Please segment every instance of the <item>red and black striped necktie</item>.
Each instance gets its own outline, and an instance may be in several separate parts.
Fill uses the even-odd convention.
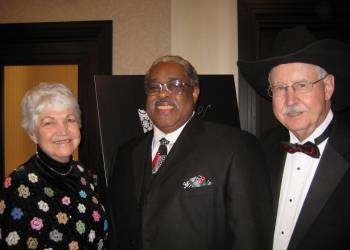
[[[169,143],[169,141],[164,138],[163,138],[159,140],[160,144],[160,145],[156,154],[153,160],[152,161],[152,174],[153,174],[157,173],[159,169],[165,160],[165,159],[167,155],[167,146]]]

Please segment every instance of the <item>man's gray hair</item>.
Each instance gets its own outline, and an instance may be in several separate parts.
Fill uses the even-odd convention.
[[[29,135],[33,135],[37,125],[39,115],[48,107],[56,109],[71,109],[76,115],[79,126],[81,128],[81,112],[77,100],[71,91],[64,84],[58,83],[41,83],[28,90],[22,99],[21,103],[22,115],[22,121],[21,125],[26,131]]]
[[[326,77],[328,74],[328,72],[324,69],[321,67],[316,65],[316,70],[318,71],[319,75],[319,77],[320,79]]]
[[[150,75],[150,72],[153,67],[159,63],[164,62],[174,62],[183,66],[186,74],[190,81],[188,84],[193,87],[193,86],[197,86],[199,85],[199,81],[197,72],[191,63],[183,58],[179,56],[175,55],[167,55],[159,58],[154,61],[149,69],[146,73],[145,79],[145,83],[151,79],[149,79]]]

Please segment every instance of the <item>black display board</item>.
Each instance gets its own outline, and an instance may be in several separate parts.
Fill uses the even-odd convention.
[[[151,129],[152,125],[145,111],[145,102],[146,98],[143,85],[144,79],[144,75],[95,75],[95,88],[97,104],[101,146],[104,165],[104,172],[109,176],[112,157],[117,148],[128,140]],[[227,124],[231,126],[240,127],[234,80],[233,75],[199,75],[201,92],[196,109],[196,114],[208,120]]]

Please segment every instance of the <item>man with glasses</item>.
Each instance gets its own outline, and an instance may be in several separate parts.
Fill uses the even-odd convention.
[[[185,250],[208,250],[235,249],[258,250],[269,249],[272,232],[272,210],[267,173],[259,145],[255,137],[236,128],[203,121],[195,112],[195,107],[200,91],[197,73],[193,66],[186,60],[178,56],[165,56],[156,60],[147,72],[145,79],[146,104],[147,112],[154,125],[154,130],[128,143],[117,155],[110,187],[110,197],[115,200],[112,210],[114,221],[112,236],[115,240],[114,249]]]
[[[239,69],[248,82],[263,96],[267,98],[272,98],[272,105],[274,114],[283,127],[276,128],[270,131],[262,139],[263,146],[269,167],[272,188],[275,225],[272,250],[350,249],[350,131],[338,118],[333,112],[340,111],[348,108],[350,101],[348,96],[349,90],[350,48],[348,44],[332,39],[317,40],[305,27],[297,27],[290,29],[282,30],[277,36],[274,46],[274,52],[272,57],[252,62],[238,61]]]

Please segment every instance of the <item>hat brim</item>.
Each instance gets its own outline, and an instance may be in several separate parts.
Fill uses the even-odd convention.
[[[350,85],[346,82],[350,80],[350,45],[340,41],[332,39],[326,39],[317,41],[302,49],[290,54],[281,56],[273,57],[252,62],[248,61],[238,61],[238,66],[241,73],[251,86],[263,97],[271,101],[267,91],[269,86],[268,77],[270,70],[277,65],[289,63],[306,63],[320,66],[330,74],[335,75],[335,91],[332,98],[332,108],[337,111],[342,110],[350,106],[350,99],[347,95],[350,89]]]

